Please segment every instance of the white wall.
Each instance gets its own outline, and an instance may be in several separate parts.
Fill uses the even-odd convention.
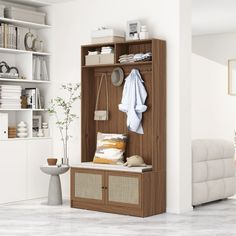
[[[191,30],[191,8],[189,0],[150,0],[146,1],[136,0],[122,0],[118,1],[112,0],[95,0],[91,1],[77,0],[78,1],[55,5],[54,8],[54,43],[53,47],[54,63],[54,80],[56,81],[54,94],[60,94],[58,87],[63,82],[80,82],[80,45],[89,43],[91,30],[101,26],[108,26],[125,29],[127,20],[139,19],[148,26],[151,36],[162,39],[167,40],[167,207],[169,212],[179,212],[186,211],[191,209],[191,176],[190,121],[190,78],[191,38],[190,34]],[[74,124],[73,131],[74,138],[70,146],[70,153],[69,153],[71,164],[80,162],[80,120]],[[61,151],[59,136],[56,132],[54,146],[55,154],[60,155]],[[63,178],[64,186],[64,192],[68,193],[68,182]],[[79,105],[76,109],[80,110]]]
[[[236,105],[236,97],[228,95],[227,90],[228,85],[227,82],[228,77],[227,66],[228,59],[236,59],[236,33],[227,33],[207,35],[198,36],[194,36],[192,42],[192,52],[194,53],[192,57],[192,134],[192,138],[223,138],[233,140],[233,132],[236,127],[236,113],[235,109]]]
[[[233,132],[236,127],[236,96],[229,96],[227,93],[227,67],[218,63],[201,56],[194,54],[192,56],[192,138],[220,138],[227,139],[233,141]]]
[[[225,33],[223,34],[215,34],[211,35],[195,36],[193,37],[192,46],[193,53],[200,55],[209,59],[215,61],[224,65],[227,65],[228,59],[236,59],[236,33]]]

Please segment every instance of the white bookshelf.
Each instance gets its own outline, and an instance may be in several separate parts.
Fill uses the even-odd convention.
[[[50,63],[51,65],[50,41],[51,37],[50,37],[52,26],[49,24],[37,24],[32,22],[28,22],[19,20],[0,17],[0,22],[2,23],[11,24],[20,27],[21,36],[20,39],[20,45],[19,49],[4,48],[0,48],[0,61],[5,61],[8,65],[13,66],[18,68],[20,76],[22,76],[26,79],[18,79],[0,78],[0,85],[20,85],[22,89],[29,88],[38,88],[43,98],[44,106],[40,109],[0,109],[0,113],[8,113],[9,121],[9,126],[15,126],[21,121],[25,121],[28,126],[28,138],[16,138],[13,140],[31,140],[32,138],[37,141],[38,137],[33,137],[32,128],[32,121],[34,115],[40,115],[42,118],[42,122],[50,123],[49,120],[49,115],[47,114],[47,110],[48,104],[51,99],[51,72]],[[29,30],[43,40],[44,44],[44,48],[43,52],[27,51],[24,47],[24,36]],[[35,80],[33,73],[33,59],[35,56],[44,57],[48,71],[49,80]],[[48,14],[48,9],[44,8],[43,5],[37,5],[39,6],[32,5],[32,7],[43,7],[39,9],[42,11],[44,10]],[[47,21],[50,20],[50,16],[47,14]],[[24,3],[20,1],[15,2],[11,1],[18,4],[18,3]],[[8,0],[7,5],[12,4]],[[45,137],[46,139],[50,139],[50,137]],[[7,139],[10,141],[13,139]]]
[[[27,8],[43,11],[47,13],[47,25],[35,24],[35,23],[3,18],[0,18],[0,22],[7,23],[20,27],[21,41],[19,49],[0,48],[0,61],[5,61],[10,66],[14,66],[18,68],[21,76],[25,76],[25,79],[18,79],[0,78],[0,85],[20,85],[22,89],[29,88],[38,88],[44,99],[45,106],[41,109],[0,109],[0,113],[8,113],[8,126],[15,126],[21,121],[26,121],[28,128],[28,137],[24,138],[9,138],[4,140],[0,140],[0,154],[2,163],[4,166],[4,170],[0,172],[0,184],[5,192],[0,195],[0,204],[17,201],[43,197],[47,196],[48,180],[47,176],[41,172],[39,167],[47,162],[46,159],[53,156],[52,145],[52,127],[49,121],[49,115],[46,110],[48,102],[51,100],[52,92],[51,84],[52,86],[51,56],[50,52],[51,46],[51,28],[50,24],[51,14],[51,7],[38,2],[34,4],[34,0],[4,0],[3,5],[8,6],[13,3],[15,8],[22,4],[27,4]],[[33,58],[36,56],[44,57],[46,59],[49,77],[49,81],[41,80],[35,80],[33,73]],[[24,35],[30,30],[34,34],[38,35],[44,42],[44,48],[43,52],[26,51],[24,47]],[[49,137],[34,137],[32,129],[33,125],[33,115],[40,115],[42,118],[42,122],[48,122],[50,131]]]

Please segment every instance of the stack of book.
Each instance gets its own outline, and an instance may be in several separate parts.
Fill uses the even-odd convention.
[[[22,89],[21,86],[15,85],[0,85],[0,108],[3,109],[21,109],[21,93]]]
[[[34,109],[41,109],[42,107],[41,101],[40,90],[37,88],[26,88],[23,90],[23,94],[27,97],[27,108]]]
[[[48,73],[46,60],[45,57],[35,56],[33,58],[33,79],[36,80],[41,80],[48,81],[49,79]]]
[[[14,25],[2,23],[0,23],[0,47],[4,48],[19,49],[20,39],[19,27],[14,26]]]

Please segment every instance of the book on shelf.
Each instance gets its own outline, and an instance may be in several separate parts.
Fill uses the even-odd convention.
[[[20,32],[19,27],[17,27],[13,25],[4,23],[0,23],[0,47],[2,48],[19,49],[20,41]]]
[[[41,56],[34,56],[33,59],[33,78],[34,80],[38,80],[49,81],[49,79],[47,65],[45,57]]]
[[[25,87],[24,94],[27,98],[27,108],[34,109],[42,109],[42,107],[40,91],[38,88],[26,88]]]
[[[0,85],[0,108],[3,109],[21,109],[21,93],[22,89],[21,86],[15,85]]]

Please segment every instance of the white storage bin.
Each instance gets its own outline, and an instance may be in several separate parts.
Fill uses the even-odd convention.
[[[114,64],[115,61],[114,57],[114,53],[110,53],[112,54],[101,54],[100,57],[100,64]]]
[[[103,29],[93,30],[91,33],[91,39],[92,43],[117,43],[124,42],[125,40],[125,33],[124,31],[110,28],[111,29]]]
[[[109,28],[111,29],[103,29],[93,30],[91,33],[91,38],[95,38],[108,37],[116,37],[114,36],[121,37],[125,37],[125,32],[120,30]]]
[[[125,38],[123,37],[113,36],[109,36],[111,37],[99,37],[93,38],[91,39],[92,43],[120,43],[125,42]]]
[[[5,6],[0,4],[0,17],[4,17],[4,10]]]
[[[7,18],[24,21],[40,24],[45,24],[46,13],[38,12],[24,9],[13,7],[6,7],[4,11],[5,17]]]
[[[98,65],[100,62],[100,55],[86,55],[85,58],[85,65]]]

